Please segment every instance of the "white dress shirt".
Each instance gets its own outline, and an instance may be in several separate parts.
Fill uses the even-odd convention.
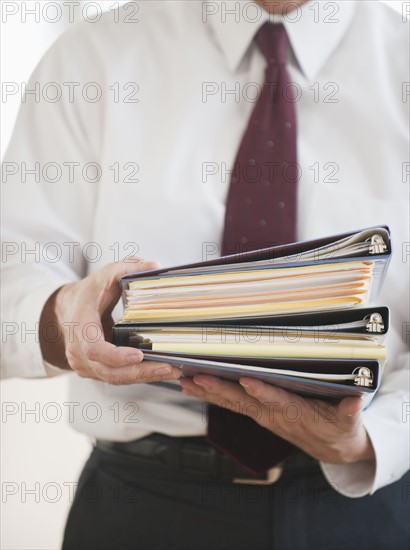
[[[67,31],[42,59],[27,87],[31,91],[21,109],[3,168],[4,239],[3,276],[4,376],[41,377],[61,372],[43,361],[35,331],[45,301],[58,286],[83,277],[107,263],[132,254],[159,261],[165,266],[202,260],[218,255],[230,172],[254,103],[255,91],[263,84],[265,61],[252,38],[270,15],[248,2],[139,2],[136,21],[125,21],[131,10],[108,11],[95,25],[84,21]],[[296,104],[298,121],[298,157],[301,175],[298,192],[298,241],[379,224],[390,225],[396,250],[378,304],[392,307],[393,326],[388,341],[389,358],[379,393],[363,415],[377,457],[375,471],[365,463],[346,465],[321,464],[327,478],[340,493],[357,498],[399,479],[408,468],[408,333],[408,190],[408,98],[403,96],[403,81],[408,81],[408,31],[398,14],[375,2],[332,2],[333,10],[323,11],[320,3],[310,3],[282,19],[290,38],[289,71],[300,97]],[[195,436],[207,432],[203,404],[180,393],[151,385],[111,386],[101,382],[82,379],[72,373],[70,421],[82,432],[105,439],[132,440],[154,431],[176,436]]]

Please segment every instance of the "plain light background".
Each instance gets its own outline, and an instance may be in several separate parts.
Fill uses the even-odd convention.
[[[71,430],[68,420],[67,376],[63,375],[52,379],[32,380],[13,379],[0,382],[0,388],[2,405],[1,430],[1,531],[0,547],[4,550],[57,550],[61,545],[62,533],[78,476],[91,448],[88,438]],[[24,24],[19,16],[5,17],[4,6],[14,4],[20,8],[24,3],[27,9],[33,8],[34,1],[24,1],[11,2],[3,1],[1,23],[1,76],[2,84],[13,82],[20,84],[27,80],[41,57],[54,41],[70,24],[62,18],[60,22],[52,23],[42,20],[38,24],[28,15]],[[20,102],[20,94],[2,99],[1,108],[2,121],[1,136],[1,152],[3,156],[10,138]],[[402,5],[409,2],[393,1],[384,1],[398,11],[402,13]],[[92,2],[108,9],[114,5],[114,0]],[[54,17],[50,10],[50,19]],[[42,0],[41,5],[48,3]]]

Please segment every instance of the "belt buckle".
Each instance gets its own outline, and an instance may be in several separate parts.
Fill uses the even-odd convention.
[[[266,479],[244,478],[234,478],[231,483],[238,484],[261,485],[272,485],[276,483],[280,478],[282,474],[283,470],[283,466],[284,465],[280,464],[266,471]]]

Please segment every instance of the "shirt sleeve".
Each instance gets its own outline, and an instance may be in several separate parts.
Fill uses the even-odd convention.
[[[75,80],[81,85],[81,69],[75,49],[75,39],[63,35],[44,57],[27,84],[27,94],[23,99],[13,135],[2,165],[2,202],[4,206],[2,220],[3,243],[2,274],[2,318],[4,351],[2,365],[2,377],[40,377],[57,374],[57,368],[44,364],[40,348],[38,331],[40,316],[45,303],[52,293],[65,284],[86,275],[87,263],[82,250],[90,240],[98,181],[90,181],[86,166],[97,157],[92,138],[86,130],[96,122],[99,106],[73,101],[66,84]],[[49,326],[46,336],[51,339],[62,337],[57,327]]]
[[[387,362],[382,372],[381,385],[371,403],[363,413],[363,422],[373,446],[376,458],[374,464],[369,462],[346,465],[320,464],[325,476],[337,491],[346,496],[355,498],[370,494],[400,479],[409,470],[410,458],[409,426],[410,420],[409,369],[410,357],[409,350],[410,334],[409,311],[410,297],[409,264],[410,260],[409,247],[409,189],[405,182],[403,169],[408,158],[408,123],[408,108],[401,95],[402,82],[408,80],[408,55],[398,58],[396,63],[382,63],[377,74],[378,87],[391,85],[388,102],[391,109],[387,112],[392,124],[389,133],[389,140],[394,143],[395,157],[379,156],[372,151],[365,169],[371,178],[372,166],[384,177],[385,191],[380,195],[374,186],[374,196],[370,197],[380,216],[380,222],[389,225],[392,234],[393,252],[386,278],[375,305],[390,306],[391,322],[386,340]],[[400,18],[385,6],[380,6],[379,18],[370,20],[376,25],[378,40],[381,39],[378,56],[388,59],[392,57],[391,53],[398,44],[402,44],[404,52],[408,50],[408,33]],[[374,11],[363,5],[362,15],[373,16]],[[377,106],[372,99],[374,106],[374,116],[377,120]],[[381,135],[387,130],[380,127]],[[362,205],[364,217],[366,204]],[[366,77],[362,84],[367,85]],[[367,131],[372,131],[370,124]],[[376,207],[379,200],[380,208]]]
[[[400,479],[407,471],[410,463],[409,440],[410,403],[408,391],[409,383],[408,356],[404,356],[399,360],[405,368],[399,368],[388,377],[376,397],[363,414],[364,424],[373,446],[376,458],[375,463],[366,462],[344,465],[321,463],[322,470],[327,480],[335,490],[347,497],[356,498],[371,494],[379,489]]]
[[[333,488],[345,496],[355,498],[370,494],[398,480],[407,472],[410,462],[409,424],[410,420],[410,385],[409,374],[410,354],[408,350],[410,337],[409,331],[410,325],[404,320],[408,318],[409,291],[408,268],[406,268],[407,257],[402,255],[400,249],[393,256],[383,290],[377,301],[381,304],[388,304],[391,309],[391,325],[386,341],[388,362],[382,371],[381,386],[370,404],[363,412],[363,421],[375,452],[375,463],[366,462],[344,465],[322,463],[321,467],[326,478]],[[399,220],[393,228],[396,243],[408,243],[407,218]]]

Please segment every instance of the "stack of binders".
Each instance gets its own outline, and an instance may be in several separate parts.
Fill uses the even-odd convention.
[[[181,368],[183,376],[191,377],[198,373],[208,374],[235,381],[244,376],[253,377],[302,395],[339,400],[344,397],[365,394],[371,396],[377,390],[386,358],[386,349],[382,342],[389,328],[389,312],[387,307],[370,307],[384,279],[391,253],[390,233],[386,225],[321,239],[262,249],[203,262],[128,275],[121,280],[124,311],[123,319],[113,327],[114,342],[118,345],[134,346],[144,351],[145,359],[168,362]]]

